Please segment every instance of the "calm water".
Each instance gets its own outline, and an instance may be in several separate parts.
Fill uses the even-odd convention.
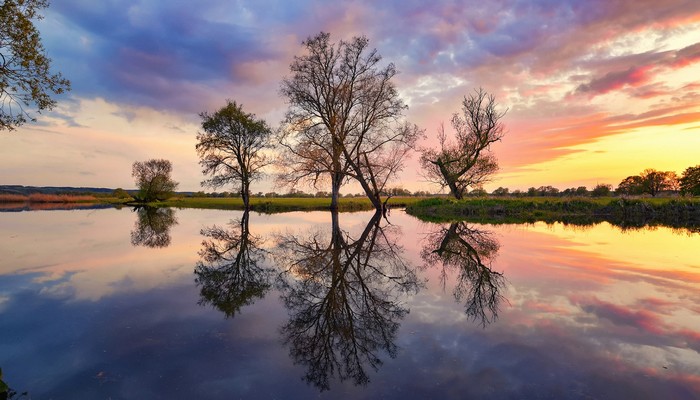
[[[368,213],[340,214],[334,222],[331,213],[291,213],[271,216],[212,210],[181,210],[139,211],[109,209],[0,213],[0,365],[5,383],[18,392],[28,391],[32,399],[413,398],[700,399],[700,235],[662,228],[624,231],[605,223],[586,228],[540,224],[528,225],[428,224],[394,210],[387,223]]]

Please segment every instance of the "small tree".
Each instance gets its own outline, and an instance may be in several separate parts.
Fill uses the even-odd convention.
[[[501,140],[505,132],[505,128],[501,121],[506,111],[501,112],[497,111],[495,97],[480,88],[473,93],[465,97],[462,104],[462,115],[455,113],[452,118],[451,123],[455,133],[453,141],[449,138],[442,126],[438,133],[439,149],[428,148],[423,150],[420,160],[427,180],[449,188],[452,195],[457,199],[462,199],[467,192],[469,187],[476,187],[489,181],[491,177],[498,169],[498,164],[494,156],[490,151],[490,145],[495,142]]]
[[[269,158],[264,155],[263,150],[270,147],[271,130],[263,119],[257,119],[254,114],[245,113],[240,105],[229,100],[226,105],[213,114],[201,113],[203,132],[198,133],[196,149],[199,156],[203,174],[211,177],[203,181],[201,185],[216,188],[227,184],[238,184],[245,209],[249,209],[250,197],[250,183],[263,177],[262,169],[270,163]]]
[[[680,189],[682,195],[689,195],[696,196],[700,195],[700,165],[693,167],[689,167],[684,171],[680,180]]]
[[[602,197],[609,196],[611,192],[612,188],[612,185],[608,184],[597,184],[592,191],[591,194],[594,197]]]
[[[620,194],[627,195],[638,195],[644,193],[643,181],[641,177],[637,175],[633,176],[629,176],[621,181],[618,186],[616,191]]]
[[[0,130],[12,130],[29,120],[34,120],[25,109],[33,103],[39,112],[52,109],[57,102],[50,97],[50,93],[59,94],[70,89],[70,82],[59,74],[50,74],[51,60],[47,57],[38,32],[31,19],[42,19],[38,11],[49,6],[48,0],[4,0],[0,5]]]
[[[143,162],[134,162],[132,169],[132,175],[136,180],[136,184],[139,190],[138,194],[133,197],[139,202],[149,202],[157,200],[165,200],[172,196],[178,185],[179,184],[171,179],[172,165],[169,160],[161,159],[153,159]]]

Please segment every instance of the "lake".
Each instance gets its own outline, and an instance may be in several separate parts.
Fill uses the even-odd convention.
[[[32,399],[305,399],[309,398],[470,399],[700,399],[700,233],[661,227],[627,230],[604,223],[588,226],[537,223],[498,225],[424,223],[396,209],[384,220],[369,212],[354,213],[302,212],[270,215],[214,210],[119,209],[0,212],[0,365],[3,381],[18,393],[27,392]]]

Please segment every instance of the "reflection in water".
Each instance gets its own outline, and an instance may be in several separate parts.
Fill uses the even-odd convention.
[[[200,304],[211,304],[224,313],[228,317],[232,317],[244,306],[252,304],[256,299],[263,298],[271,286],[272,269],[263,267],[265,252],[261,247],[263,242],[261,238],[250,234],[249,227],[249,214],[246,210],[239,221],[231,221],[229,230],[215,226],[201,230],[201,234],[209,239],[202,242],[203,247],[199,253],[201,259],[197,264],[195,270],[195,283],[201,287],[201,299]]]
[[[458,274],[456,285],[453,292],[456,300],[465,302],[465,312],[469,317],[485,326],[496,319],[498,315],[499,305],[503,298],[500,292],[505,284],[503,274],[493,271],[490,266],[499,249],[499,244],[490,231],[469,227],[466,222],[454,222],[447,228],[441,226],[437,231],[428,234],[426,246],[421,250],[421,256],[427,267],[442,265],[441,277],[444,288],[446,282],[449,269],[456,270]]]
[[[131,244],[135,246],[143,246],[153,248],[163,248],[169,246],[171,241],[170,228],[177,223],[174,209],[168,208],[160,208],[144,206],[135,208],[137,215],[137,220],[134,228],[131,232]]]
[[[356,384],[365,384],[370,381],[365,367],[376,369],[382,364],[379,352],[384,351],[394,358],[398,346],[394,343],[401,319],[410,311],[398,301],[402,293],[417,292],[419,285],[415,272],[401,255],[402,248],[396,244],[396,228],[381,226],[381,213],[374,214],[359,236],[355,238],[340,228],[337,213],[333,213],[330,237],[324,232],[311,231],[304,235],[283,234],[278,236],[275,258],[283,270],[279,280],[283,301],[290,313],[290,320],[281,328],[285,343],[290,346],[290,354],[296,363],[307,366],[305,380],[323,390],[329,389],[329,379],[336,375],[342,380],[350,379]]]

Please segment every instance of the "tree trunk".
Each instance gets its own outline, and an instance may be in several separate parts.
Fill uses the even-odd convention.
[[[343,177],[343,173],[338,172],[331,174],[331,183],[332,187],[331,196],[331,207],[330,205],[331,210],[338,210],[339,206],[339,191],[342,183]]]
[[[242,182],[241,187],[241,194],[243,202],[244,208],[245,210],[249,210],[250,206],[249,182]]]

